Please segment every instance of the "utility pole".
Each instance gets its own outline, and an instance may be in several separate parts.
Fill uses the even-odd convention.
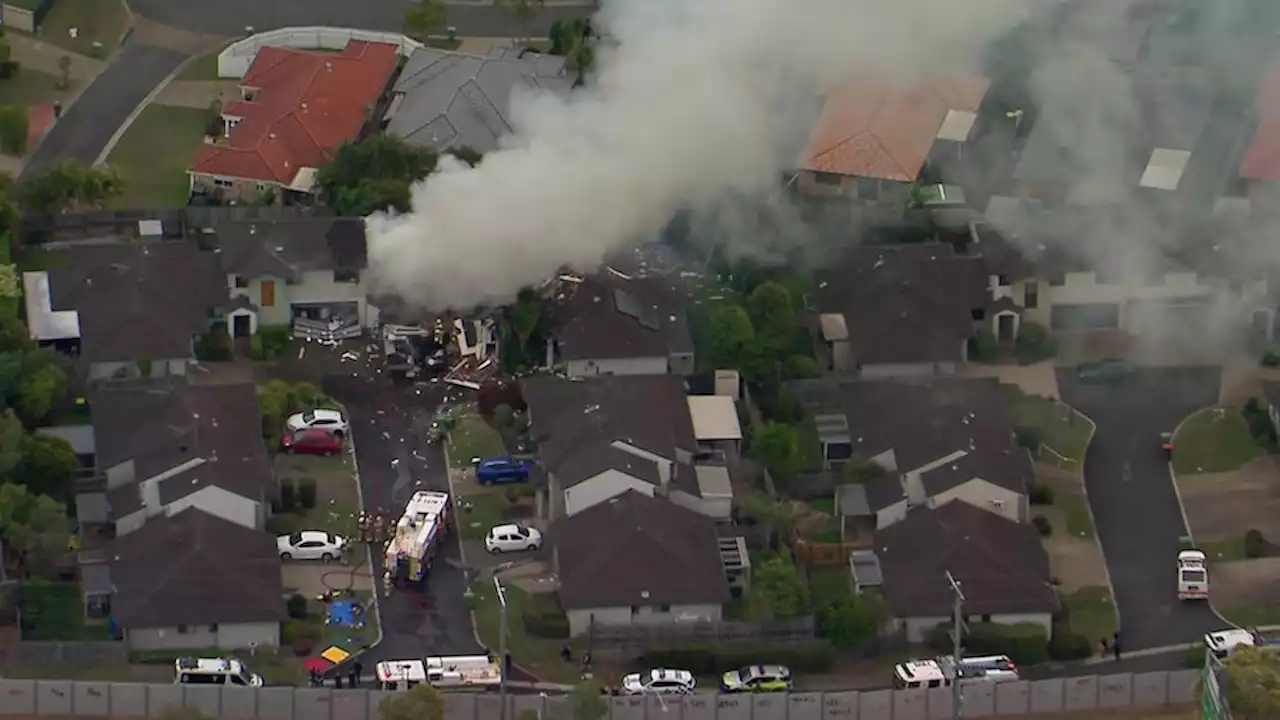
[[[500,713],[499,720],[508,720],[507,673],[508,608],[508,604],[505,590],[496,574],[492,580],[501,606],[501,615],[499,648],[500,688]]]
[[[960,668],[963,654],[962,637],[965,626],[963,617],[963,606],[965,599],[959,583],[948,570],[945,575],[954,595],[952,636],[953,644],[953,655],[952,659],[953,669],[952,685],[953,707],[952,716],[953,720],[960,720],[962,716],[962,704],[961,675]]]

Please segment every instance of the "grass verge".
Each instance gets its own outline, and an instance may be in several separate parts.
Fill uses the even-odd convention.
[[[123,181],[123,194],[112,202],[115,207],[145,208],[185,206],[189,196],[190,184],[187,172],[204,140],[208,116],[206,110],[155,105],[150,105],[141,112],[109,155],[107,162],[119,172]]]
[[[110,55],[119,45],[120,40],[130,21],[122,0],[56,0],[40,27],[40,35],[42,39],[65,49],[87,56],[103,59]],[[77,31],[73,39],[71,32],[73,28]]]
[[[1059,455],[1078,464],[1082,462],[1091,432],[1091,425],[1069,406],[1053,399],[1027,395],[1015,386],[1004,385],[1008,405],[1015,427],[1033,429],[1039,434],[1041,443]]]
[[[1240,627],[1256,627],[1280,625],[1280,610],[1274,605],[1259,604],[1261,605],[1248,605],[1220,608],[1221,614],[1229,621]]]
[[[1082,588],[1073,592],[1060,594],[1060,599],[1067,611],[1071,629],[1096,643],[1103,637],[1110,638],[1117,629],[1115,606],[1109,589],[1101,586],[1091,586]]]
[[[482,417],[477,414],[469,414],[459,418],[457,425],[448,435],[448,449],[451,468],[462,470],[473,468],[473,459],[504,455],[506,451],[501,435]]]
[[[1174,448],[1173,466],[1176,473],[1183,474],[1226,472],[1236,470],[1257,456],[1261,450],[1252,437],[1239,408],[1226,407],[1201,410],[1184,421],[1173,440]]]
[[[1064,493],[1055,498],[1054,505],[1062,511],[1067,532],[1074,538],[1091,539],[1096,535],[1089,506],[1086,499],[1083,495],[1071,493]]]
[[[1207,542],[1197,543],[1197,548],[1204,552],[1209,560],[1215,562],[1234,562],[1248,559],[1245,549],[1244,533],[1241,534]]]
[[[477,493],[464,497],[459,504],[462,509],[460,517],[460,532],[463,540],[483,540],[491,527],[508,522],[507,509],[510,504],[501,494]]]
[[[0,80],[0,105],[14,105],[29,106],[59,100],[65,97],[67,93],[57,88],[58,78],[49,74],[23,67],[15,76],[5,80]]]
[[[531,601],[529,594],[522,589],[506,583],[508,623],[508,649],[514,663],[543,681],[573,684],[580,681],[578,664],[564,662],[559,655],[564,641],[533,637],[526,632],[522,618]],[[483,644],[496,654],[500,647],[502,609],[492,582],[483,581],[474,583],[472,589],[477,631]]]

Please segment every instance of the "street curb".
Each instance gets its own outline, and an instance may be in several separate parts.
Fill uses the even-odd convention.
[[[461,518],[461,508],[457,506],[458,495],[455,490],[452,474],[448,448],[448,441],[447,436],[440,441],[445,464],[446,478],[449,489],[449,493],[455,504],[455,514],[459,521]],[[470,567],[467,561],[466,552],[461,530],[461,522],[455,522],[458,547],[459,551],[459,559],[464,568]],[[479,635],[476,614],[474,608],[469,608],[469,614],[472,634],[477,646],[483,648],[487,648]],[[471,592],[471,584],[468,584],[464,592],[464,597]]]
[[[366,543],[365,548],[366,557],[364,562],[369,569],[371,580],[374,611],[378,619],[378,631],[375,641],[367,648],[365,652],[376,648],[384,639],[384,626],[381,613],[379,594],[379,585],[380,579],[374,574],[373,555],[372,547]],[[350,455],[352,462],[353,479],[357,490],[357,497],[361,512],[365,511],[364,499],[354,438],[354,433],[348,433],[348,440],[350,444]],[[342,411],[347,418],[352,417],[343,406]]]
[[[1121,628],[1121,619],[1118,605],[1106,555],[1101,543],[1098,529],[1090,501],[1084,472],[1085,458],[1097,431],[1096,422],[1079,410],[1063,402],[1073,413],[1087,422],[1090,426],[1090,430],[1079,465],[1077,473],[1093,530],[1093,540],[1103,561],[1102,565],[1116,623],[1117,630]]]
[[[1178,485],[1176,473],[1171,458],[1167,465],[1168,476],[1174,492],[1182,518],[1186,536],[1194,547],[1195,542],[1184,503]],[[1174,445],[1174,451],[1176,454],[1176,439],[1179,432],[1192,418],[1206,411],[1217,409],[1224,406],[1215,404],[1195,411],[1184,417],[1173,430],[1170,440]],[[1229,620],[1221,613],[1210,598],[1208,605],[1212,613],[1230,628],[1238,628],[1239,626]],[[1212,589],[1212,580],[1209,585]]]

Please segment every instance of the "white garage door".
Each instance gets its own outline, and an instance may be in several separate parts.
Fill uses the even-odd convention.
[[[1056,305],[1052,307],[1050,315],[1051,328],[1056,331],[1112,329],[1119,326],[1120,306],[1114,303],[1090,304]]]
[[[1147,337],[1181,337],[1202,336],[1209,326],[1210,316],[1210,306],[1205,298],[1187,298],[1159,301],[1134,301],[1128,309],[1127,328],[1130,333]]]

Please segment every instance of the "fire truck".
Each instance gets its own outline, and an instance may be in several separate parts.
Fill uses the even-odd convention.
[[[413,495],[385,548],[385,566],[389,580],[393,582],[420,583],[425,580],[440,545],[450,532],[453,510],[449,493],[434,491],[418,491]]]

